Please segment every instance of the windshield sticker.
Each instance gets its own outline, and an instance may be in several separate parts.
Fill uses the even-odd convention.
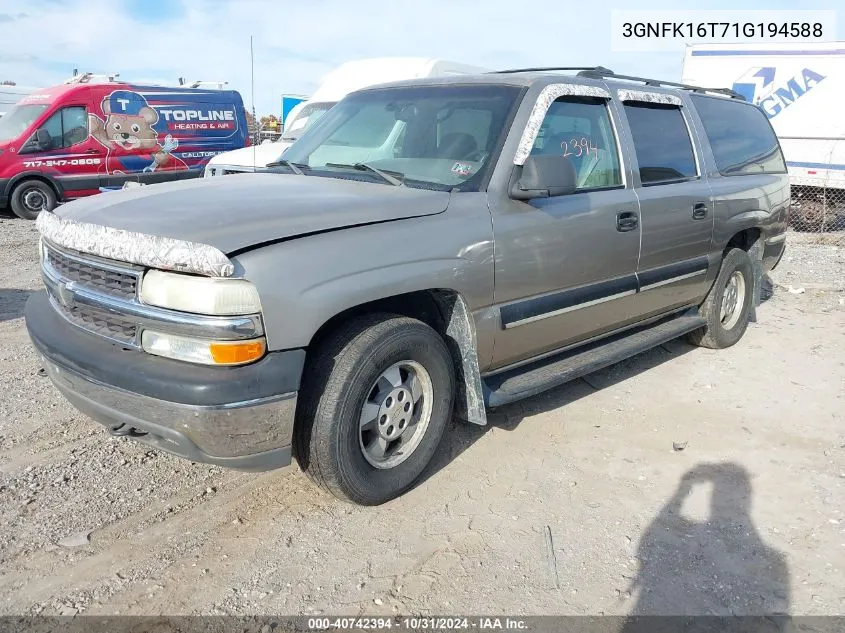
[[[465,177],[470,175],[473,170],[473,166],[467,163],[459,162],[455,162],[451,168],[451,172],[456,175],[461,177]]]

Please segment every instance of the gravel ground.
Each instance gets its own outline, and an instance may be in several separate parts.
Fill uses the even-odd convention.
[[[536,398],[495,411],[487,430],[459,425],[451,429],[423,482],[403,497],[382,507],[365,509],[344,504],[317,491],[296,468],[261,474],[246,474],[190,463],[111,436],[68,405],[41,374],[20,314],[29,291],[39,288],[34,224],[4,217],[0,222],[0,426],[0,614],[445,613],[594,614],[659,613],[746,613],[845,614],[845,309],[845,247],[804,244],[790,233],[788,254],[770,279],[768,298],[741,344],[718,353],[674,342]]]
[[[781,262],[772,274],[787,291],[790,285],[796,290],[802,288],[828,292],[832,291],[842,293],[845,289],[845,232],[820,234],[789,232],[788,237],[789,247]]]

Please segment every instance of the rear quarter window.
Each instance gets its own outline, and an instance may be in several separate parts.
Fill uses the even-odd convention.
[[[706,136],[713,152],[717,168],[721,174],[727,176],[766,173],[786,173],[786,168],[783,156],[776,136],[768,119],[760,109],[745,102],[718,97],[692,95],[692,100],[702,122]]]

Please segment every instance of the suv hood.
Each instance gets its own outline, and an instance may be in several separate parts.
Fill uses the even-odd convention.
[[[218,154],[210,159],[208,164],[214,166],[224,165],[250,167],[260,168],[264,167],[269,163],[278,160],[282,154],[292,143],[291,141],[273,141],[275,142],[264,143]]]
[[[274,173],[252,173],[211,178],[200,178],[102,193],[63,205],[55,212],[60,217],[114,228],[211,245],[228,254],[263,243],[311,233],[381,222],[436,214],[445,211],[451,197],[448,192],[435,191],[342,179]]]

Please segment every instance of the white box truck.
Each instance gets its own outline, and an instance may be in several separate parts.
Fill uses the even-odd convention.
[[[14,105],[19,101],[36,90],[35,88],[19,86],[15,84],[5,83],[0,84],[0,118]]]
[[[210,160],[205,171],[206,177],[254,171],[280,158],[281,154],[303,133],[334,105],[349,93],[371,86],[390,82],[428,77],[485,73],[488,69],[439,59],[404,57],[389,57],[355,60],[343,64],[326,75],[319,87],[308,100],[295,106],[284,121],[284,130],[281,139],[217,155]]]
[[[845,99],[845,42],[805,43],[742,44],[700,44],[687,47],[684,58],[682,82],[694,85],[731,88],[762,108],[769,118],[781,143],[786,159],[793,191],[792,223],[796,228],[808,230],[845,230]]]

